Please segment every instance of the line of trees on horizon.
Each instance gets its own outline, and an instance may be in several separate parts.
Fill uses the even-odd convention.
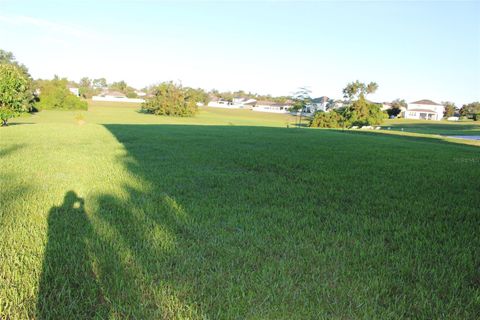
[[[55,76],[52,80],[44,79],[33,80],[26,66],[18,62],[12,53],[0,49],[0,119],[3,126],[7,125],[9,119],[18,116],[22,113],[48,109],[73,110],[87,110],[87,103],[69,91],[67,87],[78,87],[81,98],[88,99],[106,90],[118,91],[130,98],[138,97],[137,90],[122,80],[110,83],[104,78],[95,78],[83,77],[77,82]],[[280,96],[264,95],[241,90],[221,92],[215,89],[208,91],[201,88],[184,87],[180,84],[170,81],[145,87],[140,90],[146,94],[145,101],[141,108],[145,112],[160,115],[185,116],[191,116],[195,114],[198,104],[206,104],[213,99],[222,99],[230,102],[237,97],[249,99],[266,100],[278,103],[293,102],[292,111],[301,111],[314,100],[310,97],[311,91],[305,88],[301,88],[291,96]],[[404,99],[397,99],[391,102],[391,107],[386,113],[380,110],[380,106],[365,99],[367,95],[373,93],[379,88],[375,81],[367,84],[357,81],[348,84],[343,90],[344,107],[338,109],[332,108],[331,112],[316,112],[310,122],[311,126],[320,127],[336,127],[356,125],[370,125],[379,124],[387,116],[397,116],[407,104]],[[474,102],[464,105],[459,110],[453,102],[441,102],[445,107],[445,118],[459,113],[462,117],[480,121],[480,102]]]

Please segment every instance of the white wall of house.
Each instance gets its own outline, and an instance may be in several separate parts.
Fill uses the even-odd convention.
[[[257,105],[252,108],[252,111],[261,112],[280,113],[290,113],[290,110],[289,110],[291,106],[287,105]]]
[[[432,120],[438,121],[443,118],[444,110],[444,105],[421,104],[413,103],[409,103],[404,113],[404,117],[407,119],[411,119]]]
[[[123,102],[138,103],[142,103],[146,100],[142,99],[136,98],[118,97],[106,95],[107,96],[93,96],[92,99],[94,101],[98,101],[117,102]]]

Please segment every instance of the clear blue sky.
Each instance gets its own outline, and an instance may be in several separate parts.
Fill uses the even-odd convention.
[[[83,76],[106,77],[109,82],[123,79],[133,86],[139,87],[166,80],[182,81],[183,85],[224,90],[243,90],[277,95],[290,93],[300,86],[310,86],[314,94],[339,98],[346,83],[357,79],[363,81],[376,81],[380,87],[371,100],[386,101],[402,97],[410,101],[426,98],[438,101],[450,100],[460,104],[480,99],[480,2],[299,2],[295,1],[235,2],[95,1],[0,1],[0,48],[13,52],[19,61],[27,65],[34,77],[49,78],[56,74],[76,80]]]

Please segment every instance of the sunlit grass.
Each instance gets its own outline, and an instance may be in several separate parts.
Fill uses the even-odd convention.
[[[430,138],[356,133],[327,130],[287,129],[283,115],[256,115],[244,110],[204,110],[192,119],[172,119],[139,114],[136,107],[95,106],[85,113],[86,125],[76,125],[74,112],[44,112],[15,122],[28,122],[0,129],[0,318],[136,318],[140,319],[177,318],[254,318],[259,319],[330,318],[478,318],[480,307],[480,209],[480,148]]]

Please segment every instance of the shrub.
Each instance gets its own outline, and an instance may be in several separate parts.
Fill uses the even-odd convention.
[[[44,80],[39,83],[40,94],[39,99],[37,106],[39,110],[57,109],[58,110],[87,110],[88,106],[87,102],[82,100],[70,92],[67,87],[67,79],[59,79],[56,77],[52,80]]]
[[[382,123],[387,116],[387,114],[381,110],[381,108],[379,105],[370,103],[362,96],[358,100],[353,102],[350,106],[346,108],[344,112],[344,116],[348,126],[359,126],[378,125]]]
[[[27,112],[31,109],[31,105],[33,100],[33,94],[31,88],[31,80],[21,68],[12,64],[0,64],[0,118],[3,126],[7,125],[9,119],[17,116],[23,112]]]
[[[148,113],[157,115],[176,116],[185,117],[194,115],[197,110],[196,102],[194,98],[188,95],[185,89],[180,85],[175,84],[172,82],[164,82],[153,89],[153,96],[147,99],[142,105],[142,111]]]
[[[342,126],[343,126],[344,120],[343,116],[341,114],[334,110],[333,110],[329,112],[316,112],[314,116],[310,122],[310,127],[327,128],[338,128]]]

